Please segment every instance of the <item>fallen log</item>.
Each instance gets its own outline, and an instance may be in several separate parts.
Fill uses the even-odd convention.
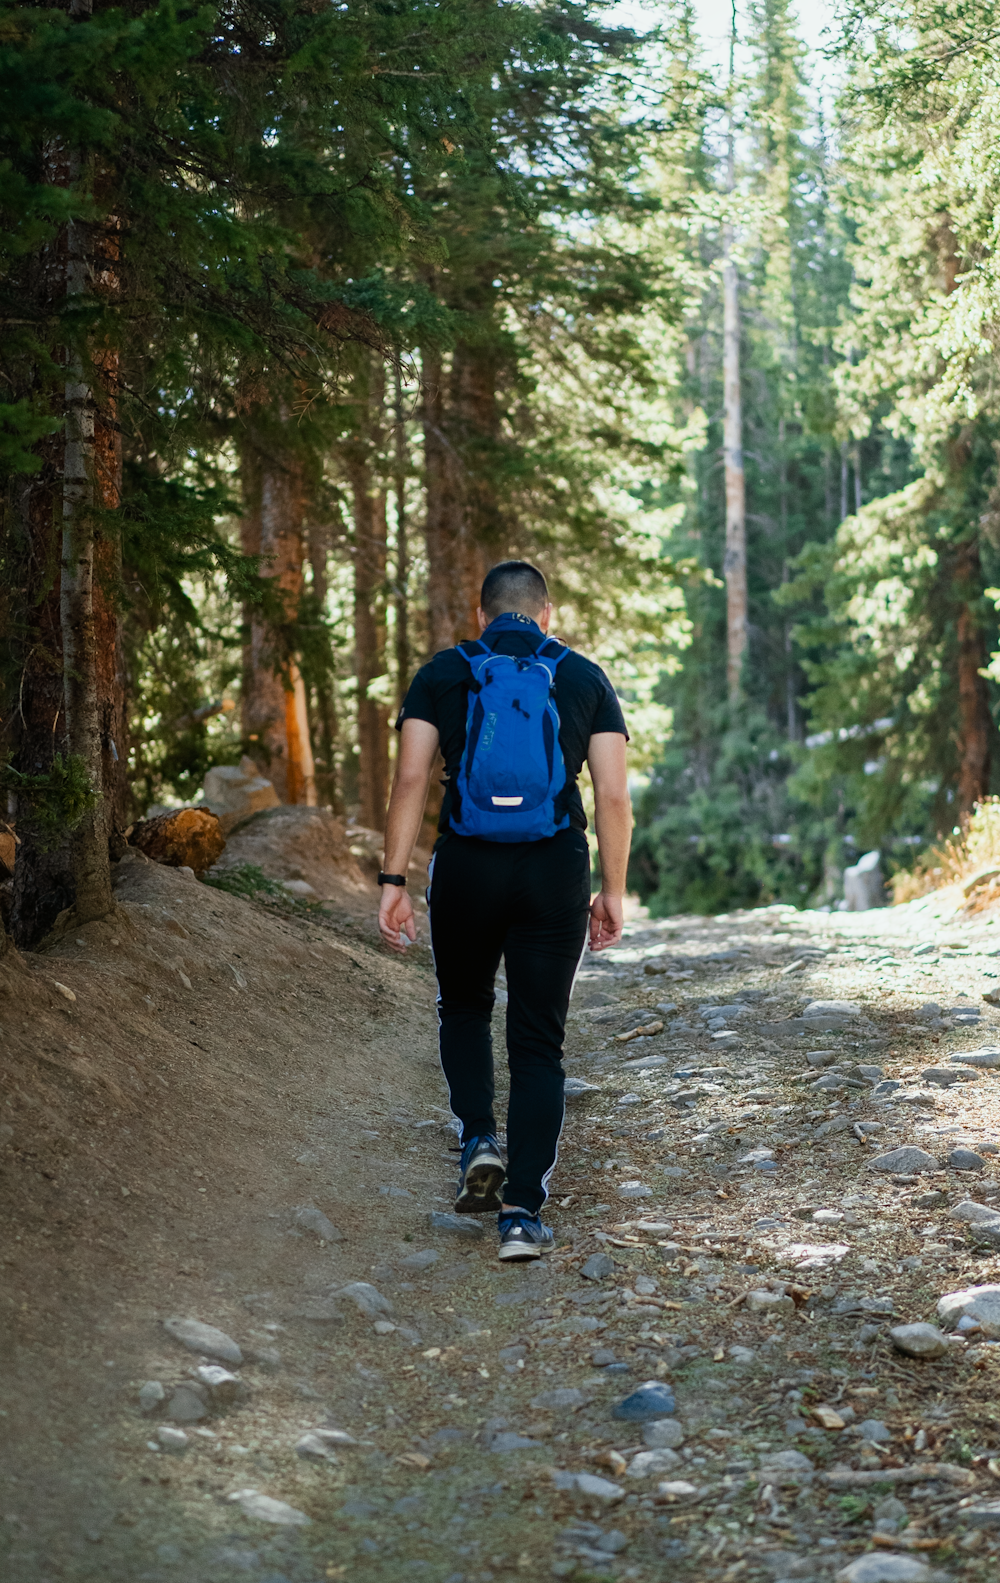
[[[129,836],[129,843],[143,852],[150,860],[169,866],[190,868],[199,876],[217,861],[226,844],[217,815],[205,808],[185,808],[136,823]]]
[[[946,1463],[929,1462],[898,1468],[884,1468],[873,1471],[838,1469],[820,1475],[822,1482],[831,1489],[843,1489],[857,1487],[868,1487],[884,1483],[897,1484],[917,1484],[932,1480],[968,1485],[975,1482],[974,1476],[969,1470],[954,1464]]]

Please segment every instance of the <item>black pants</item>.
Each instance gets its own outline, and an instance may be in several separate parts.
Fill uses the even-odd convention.
[[[590,897],[590,858],[585,834],[570,828],[545,841],[506,844],[448,835],[434,854],[429,895],[432,946],[439,989],[440,1051],[453,1111],[463,1124],[463,1138],[496,1131],[491,1016],[495,1001],[494,980],[502,956],[505,960],[508,994],[506,1024],[510,1093],[507,1123],[508,1175],[504,1199],[535,1214],[545,1202],[564,1114],[562,1051],[568,1002],[586,936]]]

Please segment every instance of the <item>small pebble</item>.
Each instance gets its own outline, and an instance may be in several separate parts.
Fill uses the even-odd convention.
[[[166,1393],[162,1384],[158,1381],[146,1381],[139,1390],[139,1401],[141,1409],[144,1413],[152,1413],[166,1398]]]
[[[633,1422],[643,1422],[664,1417],[675,1412],[676,1404],[673,1394],[667,1386],[659,1381],[653,1380],[645,1382],[613,1408],[612,1415],[615,1419]]]
[[[156,1439],[163,1450],[176,1453],[183,1452],[189,1445],[188,1435],[183,1431],[166,1425],[161,1425],[155,1431]]]

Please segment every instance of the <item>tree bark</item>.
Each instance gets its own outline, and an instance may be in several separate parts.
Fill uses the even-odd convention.
[[[316,736],[320,755],[316,761],[315,776],[317,798],[330,806],[334,813],[343,813],[336,759],[339,737],[339,722],[333,680],[328,676],[324,676],[315,683]],[[329,532],[313,524],[309,534],[309,557],[312,570],[312,591],[318,613],[325,618],[328,590]]]
[[[456,573],[456,548],[461,535],[457,475],[457,459],[446,425],[444,372],[441,354],[436,348],[428,348],[422,353],[422,413],[425,466],[425,537],[428,567],[427,593],[430,654],[452,646],[463,633],[457,630]]]
[[[410,678],[409,607],[409,555],[406,483],[409,470],[400,373],[398,367],[395,374],[394,409],[394,461],[393,484],[396,516],[394,549],[395,573],[393,592],[394,626],[394,651],[397,693],[397,706],[401,706]]]
[[[243,727],[250,755],[271,781],[282,803],[316,805],[315,770],[309,732],[304,685],[293,650],[291,633],[303,591],[303,528],[305,493],[302,465],[298,457],[269,434],[253,438],[244,456],[244,513],[240,530],[245,554],[260,556],[261,576],[273,579],[279,608],[273,620],[255,604],[246,609],[242,711]],[[279,409],[277,424],[287,422],[287,414]]]
[[[357,681],[358,791],[360,824],[372,829],[384,830],[388,790],[388,703],[380,696],[370,696],[369,689],[378,682],[384,688],[386,675],[386,599],[387,533],[385,492],[375,483],[364,439],[351,443],[347,465],[353,500],[354,534],[354,602],[355,672]]]
[[[116,369],[116,353],[107,350],[97,355],[69,347],[66,358],[60,602],[67,752],[82,766],[96,800],[72,833],[71,844],[76,914],[80,923],[105,916],[113,907],[109,854],[109,811],[104,799],[102,738],[95,610],[96,507],[100,504],[95,419],[97,401],[94,384]],[[66,291],[69,298],[101,290],[117,291],[117,238],[100,268],[94,226],[73,220],[66,228]],[[103,491],[110,506],[117,507],[120,497],[116,449],[104,443]],[[104,402],[115,398],[105,389]],[[106,668],[114,677],[114,660]]]
[[[727,688],[730,701],[735,703],[741,695],[743,665],[747,641],[747,614],[746,517],[741,386],[739,284],[738,270],[733,256],[734,230],[730,219],[725,228],[723,242],[725,260],[723,270],[724,323],[723,369],[724,422],[723,429],[726,517],[724,572],[727,594]],[[731,196],[735,190],[735,141],[731,110],[727,147],[727,190]],[[733,87],[736,15],[734,6],[730,59],[730,93]]]
[[[986,683],[981,671],[987,662],[985,640],[973,607],[982,590],[982,574],[978,541],[972,539],[959,547],[956,575],[960,605],[957,619],[959,718],[958,744],[959,760],[958,806],[960,817],[967,817],[978,802],[988,795],[990,783],[992,725]]]

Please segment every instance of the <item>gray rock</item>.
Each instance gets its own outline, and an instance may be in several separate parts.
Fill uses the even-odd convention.
[[[156,1439],[163,1450],[174,1453],[180,1453],[185,1451],[190,1443],[187,1434],[181,1430],[165,1425],[161,1425],[155,1430]]]
[[[755,1314],[770,1314],[789,1313],[793,1312],[795,1307],[793,1299],[787,1295],[766,1290],[751,1291],[746,1298],[746,1307],[749,1312]]]
[[[1000,1048],[994,1047],[984,1047],[976,1051],[955,1053],[948,1058],[951,1063],[966,1065],[976,1069],[993,1070],[1000,1069]]]
[[[622,1182],[617,1189],[617,1194],[620,1198],[633,1199],[652,1197],[652,1188],[638,1180]]]
[[[419,1272],[430,1267],[440,1259],[440,1252],[433,1250],[419,1250],[407,1256],[401,1260],[401,1267],[406,1270]]]
[[[244,1388],[239,1378],[219,1365],[202,1365],[196,1371],[198,1379],[207,1389],[213,1405],[220,1407],[231,1405],[241,1394]]]
[[[429,1227],[435,1231],[466,1240],[480,1240],[484,1234],[483,1225],[472,1216],[436,1211],[430,1211],[428,1218]]]
[[[862,1420],[858,1428],[863,1439],[873,1444],[889,1444],[893,1438],[892,1433],[883,1421],[872,1419]]]
[[[580,1269],[580,1275],[589,1280],[598,1281],[614,1274],[615,1268],[614,1260],[608,1255],[600,1251],[591,1255]]]
[[[675,1451],[669,1448],[653,1448],[638,1453],[634,1455],[626,1471],[626,1476],[634,1479],[665,1476],[683,1465],[682,1460]]]
[[[933,1066],[924,1070],[921,1075],[921,1081],[940,1087],[948,1087],[958,1083],[976,1081],[976,1072],[961,1065],[955,1066]]]
[[[578,1099],[588,1094],[600,1092],[598,1085],[590,1083],[578,1077],[567,1077],[564,1082],[564,1095],[566,1099]]]
[[[676,1403],[672,1391],[665,1383],[657,1380],[647,1380],[628,1396],[613,1407],[612,1418],[628,1422],[644,1422],[661,1419],[676,1412]]]
[[[208,1416],[207,1393],[203,1387],[199,1388],[192,1383],[184,1382],[175,1387],[166,1409],[166,1417],[177,1423],[197,1422]]]
[[[877,1065],[865,1064],[859,1064],[855,1070],[862,1077],[873,1083],[882,1079],[884,1075],[883,1069]]]
[[[861,1556],[835,1574],[837,1583],[934,1583],[944,1575],[933,1571],[923,1563],[911,1557],[897,1554],[872,1552]]]
[[[324,1241],[335,1243],[345,1240],[343,1235],[316,1205],[309,1203],[295,1209],[293,1213],[293,1224],[300,1229],[311,1232]]]
[[[366,1317],[373,1319],[392,1312],[392,1306],[388,1299],[368,1282],[356,1281],[331,1291],[331,1298],[337,1301],[349,1301]]]
[[[936,1359],[946,1354],[950,1349],[950,1344],[940,1330],[931,1324],[918,1322],[894,1327],[888,1332],[897,1349],[913,1357],[923,1359]]]
[[[529,1438],[513,1432],[500,1432],[493,1436],[489,1446],[490,1452],[497,1454],[507,1454],[518,1450],[543,1449],[543,1442]]]
[[[172,1316],[164,1321],[164,1330],[190,1351],[238,1366],[243,1362],[243,1353],[235,1341],[224,1332],[215,1327],[194,1319]]]
[[[614,1504],[623,1498],[625,1493],[624,1489],[601,1477],[587,1473],[577,1473],[575,1477],[575,1487],[582,1495],[605,1502],[607,1504]]]
[[[918,1174],[939,1170],[939,1161],[927,1152],[914,1146],[902,1146],[883,1155],[878,1156],[867,1163],[869,1169],[896,1174]]]
[[[303,1459],[318,1462],[337,1462],[335,1447],[328,1442],[317,1432],[309,1432],[302,1436],[296,1443],[294,1448],[296,1455]]]
[[[649,1448],[655,1450],[669,1449],[675,1450],[684,1443],[685,1433],[682,1423],[677,1418],[662,1418],[645,1422],[642,1427],[642,1442]]]
[[[531,1399],[530,1406],[535,1410],[575,1410],[585,1405],[586,1398],[580,1390],[570,1387],[562,1387],[540,1393]]]
[[[806,1059],[809,1065],[818,1068],[823,1068],[833,1065],[837,1059],[837,1052],[833,1050],[816,1050],[807,1052]]]
[[[139,1401],[142,1412],[146,1414],[152,1413],[166,1398],[166,1393],[162,1384],[158,1381],[146,1381],[139,1390]]]
[[[953,1170],[970,1171],[979,1171],[985,1168],[985,1160],[976,1152],[968,1148],[958,1147],[949,1152],[947,1163]]]
[[[237,1503],[244,1514],[248,1518],[277,1526],[305,1526],[311,1524],[311,1519],[304,1513],[283,1502],[264,1495],[253,1489],[245,1489],[234,1492],[228,1496],[229,1501]]]
[[[995,1529],[1000,1528],[1000,1500],[979,1499],[974,1504],[962,1508],[961,1515],[962,1521],[972,1528],[985,1529]]]
[[[987,1247],[1000,1250],[1000,1214],[992,1220],[970,1225],[969,1230],[969,1237],[972,1242],[982,1247]]]
[[[591,1361],[594,1367],[607,1367],[617,1362],[617,1355],[612,1349],[606,1348],[596,1348],[591,1355]]]
[[[791,1449],[778,1452],[768,1453],[761,1456],[760,1467],[762,1479],[780,1486],[793,1486],[811,1482],[814,1474],[814,1463],[801,1452]]]
[[[895,1093],[903,1087],[899,1080],[891,1079],[886,1079],[877,1083],[873,1091],[873,1097],[884,1099]]]
[[[898,1531],[900,1526],[908,1519],[909,1513],[905,1504],[896,1497],[891,1495],[884,1498],[873,1507],[873,1516],[879,1524],[892,1524],[891,1529],[887,1527],[881,1531]]]
[[[971,1225],[986,1223],[1000,1220],[1000,1211],[974,1200],[969,1199],[960,1202],[949,1211],[949,1218]]]

